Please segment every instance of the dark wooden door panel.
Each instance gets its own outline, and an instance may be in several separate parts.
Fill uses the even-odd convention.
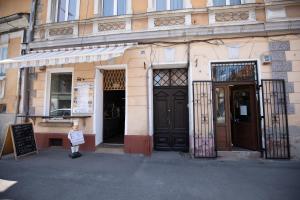
[[[234,146],[248,149],[253,150],[258,150],[258,142],[257,123],[256,98],[254,85],[249,85],[245,86],[234,86],[231,91],[231,98],[232,128],[232,142]]]
[[[188,101],[187,92],[187,87],[156,87],[154,90],[154,148],[158,150],[169,150],[188,151],[188,110],[187,105]]]

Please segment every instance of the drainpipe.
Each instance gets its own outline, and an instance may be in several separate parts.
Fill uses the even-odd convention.
[[[152,70],[153,69],[152,64],[147,68],[146,75],[147,78],[146,79],[147,95],[147,112],[148,110],[147,115],[147,126],[149,136],[150,134],[150,129],[151,131],[150,125],[151,127],[150,122],[151,116],[150,99],[151,97],[150,96],[149,83],[150,79],[149,74],[150,70]]]
[[[27,31],[26,44],[27,42],[26,53],[24,54],[28,54],[30,50],[29,45],[29,44],[33,39],[33,34],[36,14],[37,6],[37,1],[39,0],[32,0],[31,10],[29,22],[29,27]],[[30,95],[30,91],[29,72],[29,68],[27,67],[25,68],[22,69],[22,70],[24,74],[24,92],[23,96],[24,102],[24,112],[26,115],[27,116],[29,115],[29,111]],[[26,120],[27,122],[27,118],[26,116]]]
[[[17,122],[17,115],[19,114],[20,110],[20,105],[21,97],[22,93],[21,95],[22,79],[22,71],[20,68],[18,71],[18,77],[17,94],[17,102],[15,106],[15,113],[14,124],[18,123]],[[23,40],[22,42],[23,44],[26,43],[27,37],[26,28],[24,28],[23,31]],[[25,50],[22,48],[21,56],[25,54]]]

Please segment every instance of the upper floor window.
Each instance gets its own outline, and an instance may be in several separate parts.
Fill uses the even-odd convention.
[[[4,97],[5,83],[5,75],[6,73],[4,67],[0,67],[0,99]],[[8,54],[8,50],[7,46],[3,46],[2,48],[0,45],[0,60],[2,60],[6,59]]]
[[[7,58],[8,52],[8,48],[7,46],[1,47],[0,45],[0,60],[3,60]],[[5,69],[2,67],[0,67],[0,77],[3,76],[5,76]]]
[[[213,6],[219,6],[234,5],[240,5],[242,3],[241,0],[213,0]]]
[[[74,20],[78,18],[79,6],[79,1],[81,0],[49,0],[50,6],[48,9],[48,10],[50,13],[50,20],[48,21],[54,22],[58,22],[69,21]]]
[[[183,7],[183,0],[157,0],[155,1],[156,5],[156,11],[170,10],[174,10],[183,9],[184,5]]]
[[[126,13],[127,7],[127,0],[103,0],[103,16],[123,15],[127,14]]]

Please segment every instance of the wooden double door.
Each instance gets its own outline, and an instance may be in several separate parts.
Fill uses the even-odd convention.
[[[223,84],[217,85],[217,83],[214,87],[214,106],[215,124],[215,128],[217,147],[218,150],[231,150],[235,148],[239,148],[251,150],[259,150],[258,123],[258,105],[256,97],[256,91],[255,84],[237,85],[227,85]]]
[[[188,151],[189,147],[188,126],[188,90],[187,86],[176,86],[174,87],[158,87],[154,88],[154,97],[153,101],[154,105],[154,150],[165,150],[184,151]]]

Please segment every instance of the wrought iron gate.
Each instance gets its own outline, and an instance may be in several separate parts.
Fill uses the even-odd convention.
[[[217,156],[215,141],[214,129],[213,122],[213,104],[212,97],[213,99],[212,86],[212,81],[193,81],[193,103],[194,125],[194,157],[201,158],[213,158]]]
[[[289,139],[288,124],[287,114],[286,97],[285,84],[284,80],[280,80],[266,79],[261,81],[262,92],[263,112],[263,127],[265,150],[265,157],[268,159],[290,159]]]

